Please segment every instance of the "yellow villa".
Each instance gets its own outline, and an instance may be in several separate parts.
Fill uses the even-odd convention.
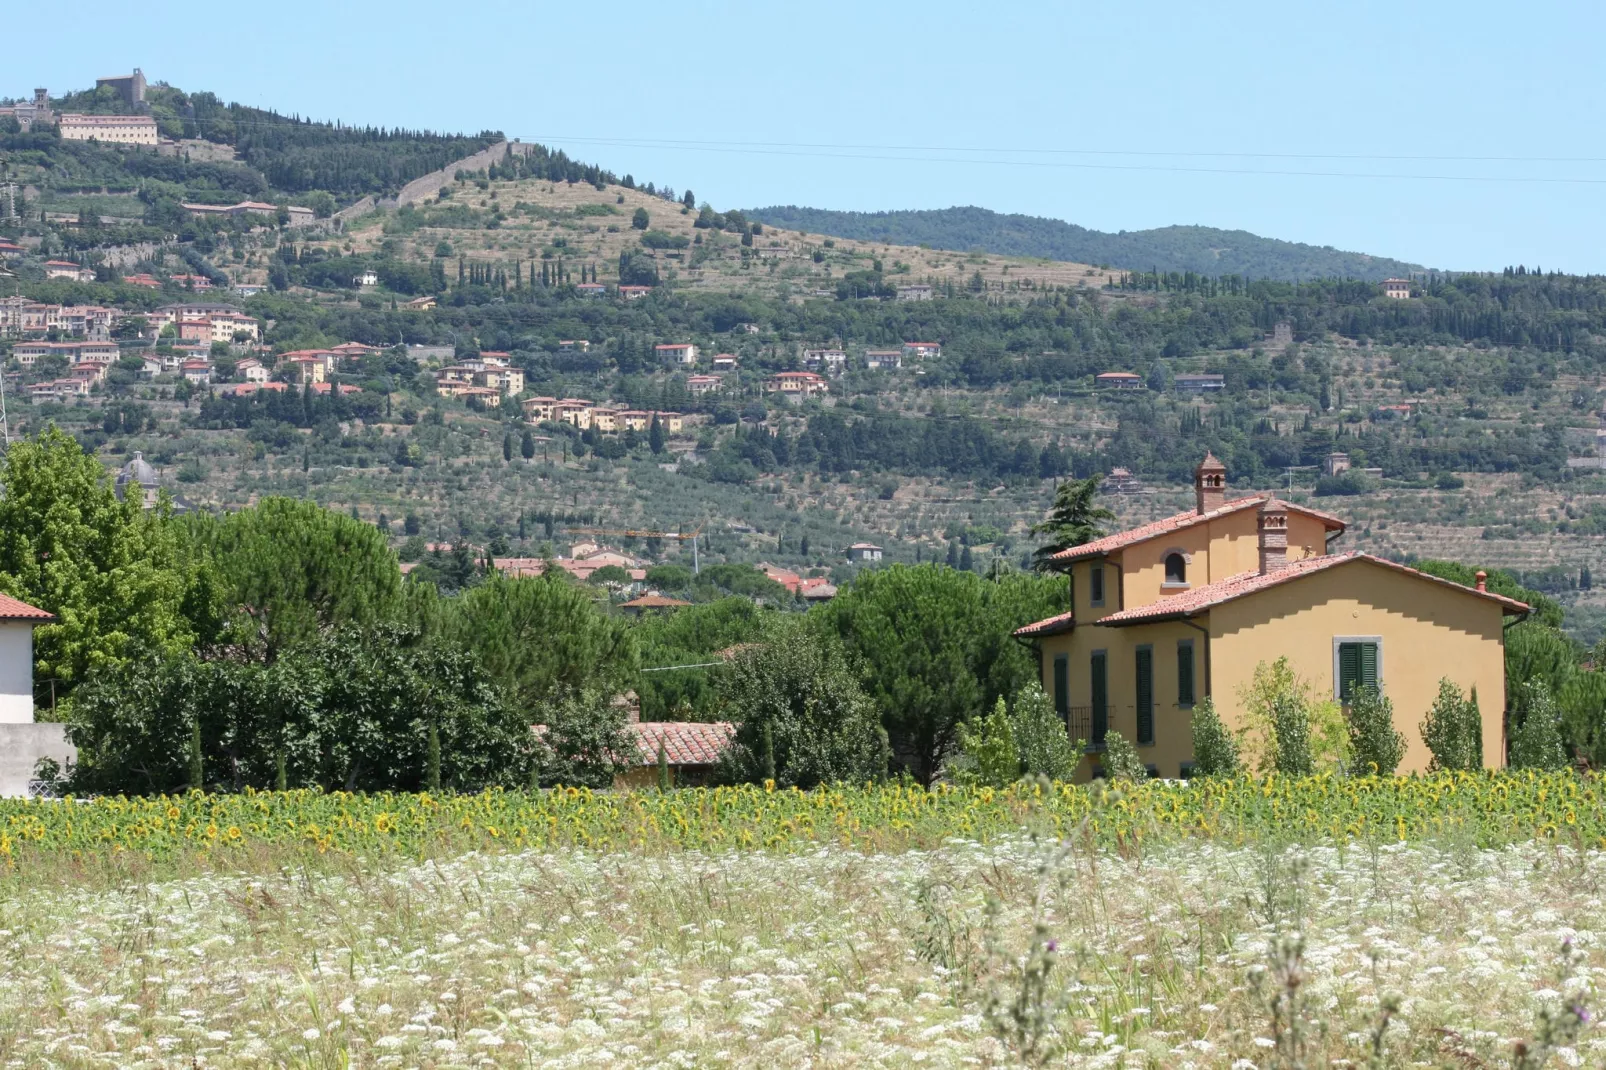
[[[1014,634],[1037,648],[1044,686],[1074,738],[1090,740],[1092,756],[1079,775],[1090,777],[1107,731],[1132,739],[1152,775],[1189,776],[1192,766],[1191,711],[1198,699],[1209,695],[1229,729],[1243,724],[1239,697],[1258,664],[1286,656],[1295,673],[1341,703],[1357,685],[1375,684],[1390,700],[1408,747],[1400,772],[1426,770],[1431,758],[1418,729],[1444,678],[1479,696],[1485,766],[1504,765],[1504,629],[1506,618],[1523,616],[1529,607],[1478,586],[1469,588],[1363,553],[1334,551],[1346,525],[1334,516],[1264,494],[1226,500],[1226,467],[1209,454],[1195,472],[1196,509],[1062,551],[1054,560],[1070,577],[1070,612],[1023,627]]]

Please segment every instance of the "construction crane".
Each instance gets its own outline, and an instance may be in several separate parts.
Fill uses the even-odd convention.
[[[673,539],[683,543],[689,540],[692,545],[693,552],[694,574],[700,574],[698,542],[702,526],[700,523],[696,530],[688,533],[641,529],[569,528],[565,529],[569,534],[668,539]]]

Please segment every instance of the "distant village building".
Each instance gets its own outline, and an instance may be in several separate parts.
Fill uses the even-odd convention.
[[[739,365],[739,361],[736,355],[725,353],[715,355],[711,362],[715,371],[735,371]]]
[[[655,354],[660,361],[680,366],[691,366],[696,364],[698,356],[698,349],[695,344],[685,343],[655,345]]]
[[[846,353],[840,349],[828,348],[804,349],[800,358],[804,367],[813,370],[823,369],[829,374],[838,373],[846,367]]]
[[[903,353],[902,349],[881,349],[873,350],[867,349],[864,354],[865,366],[868,370],[901,370]]]
[[[1294,341],[1291,325],[1285,321],[1279,321],[1274,325],[1271,338],[1271,345],[1279,347],[1285,347]]]
[[[147,109],[145,96],[147,84],[140,68],[134,68],[130,74],[96,79],[96,88],[109,87],[116,91],[126,105],[141,111]]]
[[[928,301],[932,299],[932,287],[928,285],[911,285],[897,288],[897,300],[902,301]]]
[[[0,117],[8,116],[17,119],[22,132],[29,132],[35,123],[48,124],[54,122],[55,114],[49,103],[47,88],[35,88],[32,100],[10,105],[0,106]]]
[[[769,378],[765,384],[765,391],[773,393],[779,393],[784,397],[802,399],[829,392],[829,385],[820,375],[810,372],[781,372]]]
[[[1222,391],[1225,387],[1225,377],[1221,374],[1183,373],[1175,376],[1173,381],[1177,391],[1185,393],[1206,393]]]
[[[848,548],[848,557],[850,561],[862,563],[874,562],[882,560],[883,554],[883,547],[870,543],[863,542],[854,544]]]
[[[903,342],[902,349],[904,356],[915,359],[936,358],[941,356],[941,344],[934,342]]]
[[[46,261],[45,268],[47,279],[64,279],[75,281],[93,282],[95,278],[94,271],[74,262],[58,260]]]
[[[1144,385],[1142,377],[1135,373],[1120,371],[1113,371],[1096,374],[1095,383],[1099,388],[1108,389],[1142,389]]]
[[[688,392],[694,396],[698,396],[721,390],[723,386],[723,381],[721,377],[716,375],[694,375],[687,378],[686,384]]]
[[[1101,488],[1105,493],[1126,495],[1143,493],[1145,489],[1140,480],[1128,469],[1124,467],[1114,467],[1101,483]]]
[[[1409,299],[1411,295],[1411,284],[1409,280],[1395,278],[1385,279],[1382,285],[1385,297],[1393,299]]]
[[[148,116],[131,116],[62,114],[57,123],[60,139],[68,141],[95,141],[101,143],[146,146],[157,146],[159,139],[156,121]]]
[[[1331,452],[1323,460],[1322,469],[1324,476],[1334,477],[1350,470],[1351,464],[1349,454],[1342,452]]]

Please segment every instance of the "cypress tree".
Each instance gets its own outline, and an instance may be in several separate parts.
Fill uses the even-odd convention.
[[[202,733],[198,717],[192,724],[189,753],[189,778],[191,790],[204,790],[204,767]]]

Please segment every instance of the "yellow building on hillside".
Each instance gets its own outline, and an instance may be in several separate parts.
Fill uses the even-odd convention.
[[[1344,703],[1356,685],[1374,684],[1390,699],[1408,747],[1400,772],[1426,770],[1431,758],[1418,729],[1444,678],[1479,696],[1485,766],[1504,765],[1504,619],[1525,615],[1527,605],[1485,590],[1482,580],[1472,589],[1360,552],[1333,551],[1346,526],[1333,516],[1263,494],[1226,500],[1226,468],[1209,454],[1195,472],[1196,509],[1063,551],[1053,561],[1070,576],[1070,612],[1020,628],[1015,634],[1038,648],[1043,684],[1075,739],[1090,740],[1092,754],[1081,775],[1092,776],[1107,731],[1131,738],[1153,775],[1176,778],[1192,772],[1191,712],[1198,699],[1210,695],[1229,729],[1244,723],[1240,697],[1258,665],[1286,656],[1293,670],[1325,695]]]

